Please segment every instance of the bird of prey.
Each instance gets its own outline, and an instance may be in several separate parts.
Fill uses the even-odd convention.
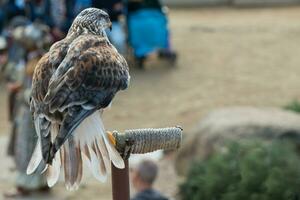
[[[125,60],[108,40],[106,33],[106,28],[111,28],[112,24],[107,13],[98,8],[86,8],[74,20],[65,38],[52,45],[49,51],[39,61],[34,72],[32,84],[32,93],[30,103],[38,138],[36,146],[27,169],[27,175],[39,170],[47,174],[48,185],[53,186],[58,180],[60,168],[64,168],[65,182],[67,189],[77,189],[82,177],[82,154],[86,159],[94,176],[101,181],[105,180],[109,166],[111,161],[117,168],[124,168],[124,161],[113,145],[113,141],[105,131],[101,118],[102,113],[111,103],[116,93],[128,87],[130,78],[128,66]]]

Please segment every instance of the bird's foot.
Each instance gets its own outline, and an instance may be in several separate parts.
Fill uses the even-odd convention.
[[[126,143],[124,150],[121,154],[121,155],[124,160],[128,160],[132,151],[132,148],[134,144],[134,141],[132,140],[126,139],[125,143]]]
[[[132,151],[132,146],[133,148],[134,141],[133,141],[129,139],[127,139],[126,141],[125,139],[125,143],[124,148],[122,144],[122,149],[116,149],[118,150],[122,158],[125,160],[129,159],[130,155]],[[108,138],[111,143],[112,144],[117,148],[117,142],[115,137],[113,133],[114,132],[107,131]]]
[[[116,146],[116,138],[114,137],[112,132],[108,131],[107,132],[109,141],[115,146]]]

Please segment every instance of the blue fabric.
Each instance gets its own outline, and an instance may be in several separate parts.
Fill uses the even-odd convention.
[[[122,26],[119,22],[112,22],[112,30],[107,30],[107,35],[109,38],[111,42],[116,48],[119,52],[120,53],[124,55],[126,52],[126,35]]]
[[[165,15],[159,10],[155,9],[142,9],[144,10],[139,10],[132,13],[128,16],[128,20],[129,42],[132,47],[133,47],[135,56],[140,57],[146,56],[150,53],[159,49],[164,49],[168,48],[168,34],[169,36],[167,25],[167,19]]]
[[[92,5],[92,0],[75,0],[74,13],[75,16],[79,14],[80,12],[86,8],[91,7]]]

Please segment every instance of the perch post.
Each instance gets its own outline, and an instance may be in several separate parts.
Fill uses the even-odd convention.
[[[128,130],[123,133],[119,133],[116,131],[113,132],[113,135],[116,141],[115,147],[121,154],[125,152],[127,154],[141,154],[151,152],[162,149],[163,150],[170,150],[179,148],[180,146],[182,135],[182,127],[172,127],[170,128],[148,129],[140,129]],[[125,160],[125,168],[121,169],[115,168],[112,164],[112,192],[113,200],[129,200],[130,196],[129,185],[129,175],[128,160]]]

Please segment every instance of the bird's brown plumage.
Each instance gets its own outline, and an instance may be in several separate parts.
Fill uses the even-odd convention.
[[[92,28],[77,19],[86,19],[85,14],[76,18],[66,38],[54,44],[50,49],[50,51],[41,58],[36,67],[33,77],[32,89],[31,108],[34,114],[35,125],[37,130],[41,148],[43,161],[47,166],[52,164],[53,158],[56,163],[61,163],[61,158],[57,158],[57,154],[64,154],[64,165],[67,184],[71,187],[81,179],[82,171],[81,154],[79,153],[82,149],[92,162],[91,154],[96,156],[96,158],[102,166],[102,170],[107,168],[103,159],[108,156],[114,163],[114,157],[116,165],[123,166],[118,160],[119,158],[116,151],[108,141],[106,135],[102,133],[103,138],[99,138],[95,130],[103,130],[103,126],[101,120],[95,113],[101,111],[109,105],[117,92],[126,89],[129,83],[129,74],[127,64],[125,60],[112,45],[107,38],[104,30],[110,23],[106,17],[105,13],[98,9],[90,9],[88,14],[95,12],[96,17],[100,16],[100,21],[105,20],[102,29]],[[92,130],[94,135],[86,135],[87,138],[82,138],[81,133],[77,133],[79,129],[82,130],[79,126],[86,118],[86,122],[82,126]],[[37,162],[33,157],[33,161],[29,164],[28,171],[32,173]],[[52,173],[52,178],[58,175]],[[90,119],[87,119],[89,116],[94,116]]]

